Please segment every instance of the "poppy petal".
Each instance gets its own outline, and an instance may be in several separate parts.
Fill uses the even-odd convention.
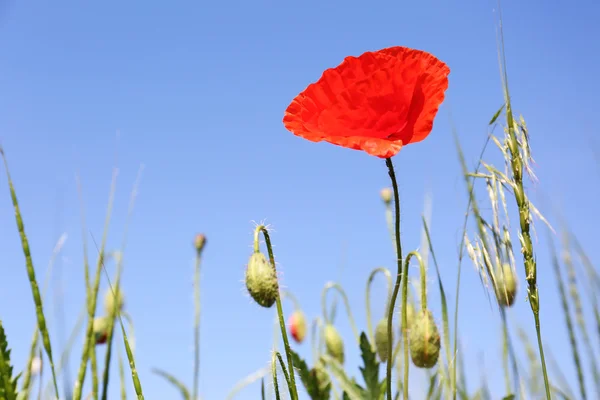
[[[283,120],[285,127],[294,134],[314,142],[324,141],[341,146],[364,151],[372,155],[384,158],[395,156],[403,145],[423,140],[432,129],[433,121],[448,85],[449,68],[432,55],[423,51],[397,46],[374,52],[367,52],[358,57],[349,56],[337,67],[326,70],[318,81],[311,84],[293,100],[286,110]]]

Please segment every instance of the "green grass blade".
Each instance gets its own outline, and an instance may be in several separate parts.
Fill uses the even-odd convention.
[[[0,155],[2,156],[4,164],[11,197],[15,213],[15,217],[17,226],[21,240],[22,247],[26,263],[26,268],[31,288],[33,300],[35,305],[37,321],[42,339],[43,346],[49,361],[56,397],[60,399],[55,369],[51,343],[49,332],[47,328],[46,319],[43,308],[43,305],[38,284],[36,278],[35,271],[31,255],[29,243],[25,232],[24,225],[17,199],[16,192],[10,174],[6,157],[3,148],[0,146]]]
[[[153,368],[152,371],[155,374],[162,377],[178,389],[181,393],[181,397],[185,400],[190,400],[191,398],[190,392],[184,383],[171,374],[165,371],[159,369]]]
[[[573,360],[577,374],[580,394],[583,400],[587,398],[587,397],[584,379],[583,370],[581,364],[579,351],[567,299],[564,281],[560,269],[560,265],[556,253],[552,237],[549,237],[552,263],[558,286],[561,303],[568,332],[572,353]]]

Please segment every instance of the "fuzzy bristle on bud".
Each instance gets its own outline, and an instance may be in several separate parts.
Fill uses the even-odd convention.
[[[95,317],[93,324],[93,331],[95,338],[96,344],[104,344],[108,337],[109,319],[106,317]]]
[[[502,270],[497,273],[496,286],[497,284],[497,290],[496,292],[498,300],[501,305],[505,307],[511,307],[514,303],[516,298],[517,290],[517,277],[509,263],[503,263]]]
[[[379,357],[382,362],[387,362],[389,357],[388,352],[388,340],[387,327],[388,321],[386,317],[378,322],[375,332],[375,345],[377,353]],[[394,336],[392,331],[392,342],[394,341],[393,336]]]
[[[305,317],[303,311],[297,310],[290,316],[289,321],[290,333],[294,340],[298,343],[302,343],[306,335],[307,326]]]
[[[334,358],[341,364],[343,364],[345,359],[344,345],[342,337],[334,326],[330,324],[327,324],[324,329],[324,336],[327,353]]]
[[[437,363],[441,346],[440,336],[432,314],[429,310],[422,310],[415,315],[409,335],[410,343],[409,345],[411,357],[414,365],[420,368],[431,368]]]
[[[254,252],[250,258],[247,266],[245,282],[248,291],[252,298],[260,305],[266,308],[270,308],[275,302],[277,298],[279,289],[276,273],[274,269],[267,260],[263,253],[259,252]]]
[[[112,315],[116,311],[121,311],[124,306],[124,295],[121,289],[113,286],[112,291],[110,287],[106,292],[104,299],[104,306],[105,310],[108,315]],[[115,310],[115,299],[117,303],[117,310]],[[114,294],[112,293],[114,289]]]
[[[390,205],[391,203],[393,194],[391,189],[389,188],[385,188],[381,190],[380,195],[383,201],[386,205]]]
[[[206,236],[203,234],[197,234],[194,239],[194,246],[197,252],[201,252],[206,244]]]

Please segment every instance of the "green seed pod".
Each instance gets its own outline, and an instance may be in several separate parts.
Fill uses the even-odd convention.
[[[95,317],[93,324],[93,332],[95,336],[95,340],[96,344],[104,344],[106,341],[108,336],[109,320],[107,317]]]
[[[375,347],[381,361],[386,363],[388,360],[388,346],[387,323],[387,317],[378,322],[375,332]],[[393,330],[392,333],[392,344],[394,339],[393,336]]]
[[[511,267],[509,263],[504,263],[501,271],[499,270],[497,274],[496,284],[497,286],[497,297],[500,304],[505,307],[511,307],[514,303],[516,298],[517,290],[517,277],[515,273]]]
[[[276,273],[264,255],[259,252],[255,252],[251,256],[247,266],[246,275],[246,286],[249,293],[254,300],[260,305],[264,307],[269,308],[274,304],[279,294],[279,288]]]
[[[327,353],[331,356],[336,359],[343,365],[345,357],[344,350],[344,345],[343,340],[336,328],[332,324],[327,324],[324,329],[324,336]]]
[[[439,332],[436,325],[432,313],[428,310],[417,312],[409,334],[410,343],[409,346],[412,360],[415,366],[422,368],[432,368],[437,362],[439,355],[441,345]]]
[[[111,287],[106,291],[104,299],[104,306],[105,310],[108,315],[112,315],[114,311],[115,301],[116,298],[118,310],[121,311],[124,306],[124,294],[119,288],[113,287],[111,291]],[[114,295],[112,294],[114,289]]]
[[[389,188],[385,188],[381,190],[380,195],[384,203],[384,204],[389,205],[391,204],[393,194],[391,189]]]
[[[324,389],[330,382],[329,374],[326,369],[323,360],[319,359],[314,367],[310,370],[310,374],[316,378],[318,385],[319,389]]]

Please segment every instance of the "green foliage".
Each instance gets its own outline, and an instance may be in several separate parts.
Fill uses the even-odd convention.
[[[376,353],[373,352],[365,333],[363,332],[360,337],[360,342],[361,356],[364,366],[360,368],[366,387],[364,390],[366,397],[364,398],[373,399],[378,399],[385,393],[384,384],[385,380],[382,382],[379,381],[379,366],[380,364],[377,360]]]
[[[310,398],[314,400],[327,400],[330,398],[331,386],[331,382],[324,383],[319,379],[319,375],[316,368],[310,369],[307,364],[297,353],[292,350],[291,352],[294,366],[298,371],[302,382]]]
[[[0,320],[0,399],[5,400],[15,400],[17,396],[17,381],[18,377],[13,377],[13,368],[10,359],[10,351],[4,329]]]

